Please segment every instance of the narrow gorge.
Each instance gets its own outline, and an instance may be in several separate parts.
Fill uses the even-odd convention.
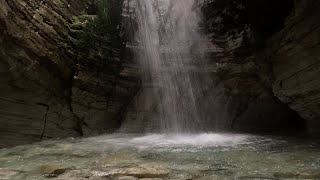
[[[0,0],[0,179],[126,179],[130,180],[145,179],[312,179],[320,179],[320,99],[320,2],[314,0],[93,0]]]

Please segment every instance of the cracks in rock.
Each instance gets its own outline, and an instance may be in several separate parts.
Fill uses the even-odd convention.
[[[311,69],[315,67],[320,66],[320,63],[318,62],[314,62],[316,63],[311,64],[306,67],[305,67],[302,69],[295,72],[289,76],[280,80],[279,80],[280,82],[281,88],[282,90],[283,84],[284,82],[289,80],[290,79],[291,79],[298,75],[299,74]]]
[[[115,122],[114,127],[113,127],[109,130],[115,130],[119,128],[123,122],[124,118],[125,120],[126,112],[128,111],[128,107],[131,105],[134,100],[134,98],[137,94],[138,93],[141,86],[141,84],[137,85],[139,86],[132,87],[132,91],[128,89],[127,90],[133,93],[129,93],[129,95],[124,99],[122,99],[120,100],[121,106],[114,116],[113,117],[111,122]],[[118,91],[117,90],[118,83],[117,82],[121,81],[121,77],[119,75],[114,77],[112,83],[112,87],[109,92],[105,94],[106,110],[108,110],[110,103],[112,103],[113,102],[109,99],[113,96],[111,95],[115,96]]]
[[[112,83],[112,87],[108,93],[107,92],[105,96],[106,106],[106,111],[108,110],[110,101],[111,93],[112,95],[115,91],[115,95],[117,91],[116,92],[117,84],[118,76],[115,76],[113,81]],[[118,122],[117,126],[120,126],[115,128],[119,128],[121,126],[122,114],[120,112],[112,119],[116,121],[117,124]],[[118,117],[118,119],[115,118]]]
[[[47,119],[48,113],[50,109],[50,106],[46,104],[42,103],[37,103],[37,105],[41,106],[46,107],[46,112],[44,116],[44,122],[41,135],[40,136],[40,141],[42,141],[46,131],[47,123]]]
[[[282,44],[283,37],[281,40],[279,46],[278,44],[279,48],[276,50],[275,54],[279,54],[282,51],[283,54],[285,54],[287,53],[298,45],[301,46],[302,42],[316,31],[320,31],[320,25],[318,25],[314,27],[313,28],[306,32],[298,38],[294,39],[289,39],[291,40],[286,42],[286,41]],[[292,47],[287,49],[288,50],[283,51],[283,47],[287,47],[285,46],[289,44],[294,44],[296,45]],[[306,49],[309,48],[313,48],[319,45],[319,43],[318,43],[313,46],[309,47],[306,47]],[[298,26],[296,25],[303,23],[303,21],[298,23],[294,26]],[[293,56],[294,56],[299,53],[299,52],[292,55]],[[291,30],[289,27],[287,31]]]
[[[72,89],[74,85],[74,77],[79,73],[79,69],[75,68],[73,70],[73,75],[70,80],[70,83],[68,89],[68,95],[66,96],[66,100],[69,111],[72,113],[73,117],[73,121],[76,123],[74,127],[73,128],[80,136],[84,136],[83,125],[88,128],[90,129],[87,123],[85,122],[84,117],[79,117],[74,111],[74,109],[72,105],[73,100],[72,102],[73,91]]]
[[[84,136],[84,134],[83,130],[82,125],[84,125],[88,127],[87,123],[84,120],[84,118],[80,118],[74,111],[72,104],[72,84],[74,83],[71,83],[71,87],[70,89],[71,93],[67,100],[68,104],[68,108],[72,114],[73,116],[73,120],[76,124],[73,128],[80,136]]]
[[[238,105],[235,109],[236,109],[235,114],[231,121],[230,125],[231,129],[234,129],[236,124],[239,117],[247,111],[249,106],[250,102],[246,101],[240,101]]]

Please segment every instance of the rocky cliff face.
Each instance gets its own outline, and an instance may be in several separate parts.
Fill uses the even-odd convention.
[[[308,131],[318,131],[319,127],[319,70],[318,66],[319,58],[319,10],[319,1],[301,1],[297,0],[277,1],[255,1],[247,0],[234,3],[230,1],[217,1],[204,1],[203,7],[204,15],[207,20],[204,26],[204,31],[212,37],[214,43],[221,47],[221,52],[213,54],[213,62],[223,65],[218,71],[217,88],[224,92],[222,98],[226,97],[232,104],[228,107],[233,110],[233,124],[235,128],[246,129],[251,126],[253,130],[259,127],[266,128],[302,127],[307,126]],[[296,112],[305,120],[300,119]]]
[[[289,18],[288,18],[284,29],[273,37],[269,42],[268,46],[271,50],[267,53],[270,55],[270,61],[273,66],[274,78],[273,87],[273,91],[278,98],[283,102],[289,105],[292,109],[296,111],[306,120],[307,126],[310,131],[319,131],[320,127],[320,78],[320,23],[319,19],[320,15],[320,2],[315,0],[307,1],[297,0],[295,9]]]
[[[9,146],[37,141],[42,139],[71,137],[83,135],[90,135],[114,130],[120,123],[121,115],[139,87],[139,81],[131,69],[126,67],[118,76],[98,74],[80,66],[59,48],[58,43],[70,33],[69,26],[73,17],[86,12],[93,2],[88,0],[26,1],[28,0],[15,1],[7,0],[0,0],[0,109],[0,147]]]

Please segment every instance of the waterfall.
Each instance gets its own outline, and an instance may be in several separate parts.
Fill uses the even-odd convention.
[[[195,0],[136,0],[130,1],[130,5],[134,12],[137,25],[135,30],[133,43],[135,55],[143,71],[143,82],[145,86],[150,85],[153,87],[153,92],[154,98],[158,100],[157,113],[152,114],[159,124],[160,132],[181,133],[185,133],[201,131],[202,127],[197,102],[197,97],[201,91],[195,75],[199,71],[205,71],[205,68],[199,69],[199,66],[204,64],[205,51],[209,41],[199,33],[199,24],[201,20],[201,16]]]

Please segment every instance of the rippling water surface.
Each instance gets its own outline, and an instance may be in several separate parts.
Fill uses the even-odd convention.
[[[150,134],[146,135],[132,134],[116,134],[84,139],[72,139],[57,141],[49,141],[41,143],[0,150],[0,179],[59,179],[141,179],[145,178],[162,179],[320,179],[320,143],[317,139],[289,138],[270,136],[261,136],[242,134],[214,133],[210,134],[185,134],[181,135],[169,134]]]

